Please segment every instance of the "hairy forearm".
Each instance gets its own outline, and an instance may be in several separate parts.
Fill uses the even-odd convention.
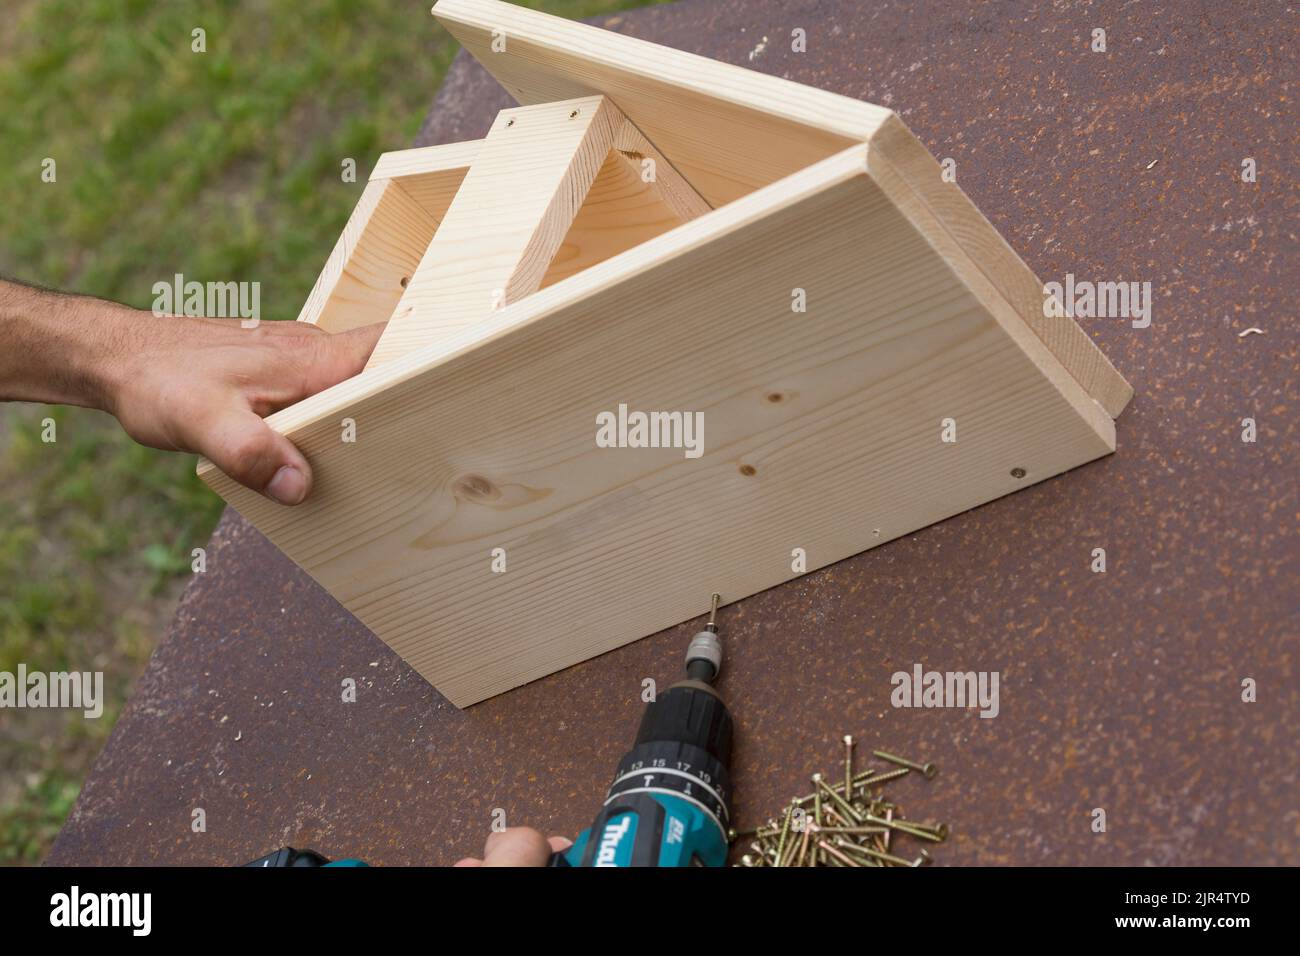
[[[130,328],[153,319],[152,315],[112,302],[89,297],[50,291],[0,279],[0,399],[79,405],[112,410],[115,385],[115,370]]]

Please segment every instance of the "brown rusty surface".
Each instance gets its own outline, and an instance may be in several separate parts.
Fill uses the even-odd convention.
[[[945,864],[1300,863],[1296,802],[1297,632],[1295,353],[1291,325],[1296,308],[1294,113],[1285,79],[1296,74],[1294,33],[1273,3],[1015,4],[772,2],[729,0],[648,9],[613,19],[614,29],[896,108],[936,156],[955,158],[959,182],[1042,279],[1150,280],[1156,301],[1152,327],[1138,331],[1119,318],[1083,322],[1137,392],[1118,423],[1118,454],[726,608],[721,616],[730,659],[721,685],[740,727],[734,768],[739,821],[752,825],[838,759],[841,733],[939,762],[939,777],[892,785],[909,816],[948,820],[954,837],[935,854]],[[572,835],[591,821],[613,767],[635,733],[642,679],[675,680],[694,621],[459,712],[235,514],[227,512],[211,543],[208,571],[191,585],[52,852],[52,863],[234,863],[287,843],[384,863],[446,863],[478,849],[496,807],[514,823]],[[973,711],[892,709],[890,675],[917,662],[934,669],[1000,671],[1001,714],[986,721]],[[464,56],[453,68],[420,137],[426,143],[480,136],[505,96]],[[808,53],[789,52],[791,28],[808,30]],[[1109,53],[1089,52],[1090,31],[1106,28]],[[1259,681],[1259,703],[1240,702],[1243,677]],[[1259,420],[1257,444],[1238,440],[1245,416]],[[1240,161],[1255,157],[1259,183],[1239,182]],[[1107,549],[1108,573],[1088,571],[1093,547]],[[358,680],[358,702],[340,703],[341,680]],[[1108,811],[1108,833],[1089,831],[1094,807]],[[206,810],[207,833],[190,832],[192,808]]]

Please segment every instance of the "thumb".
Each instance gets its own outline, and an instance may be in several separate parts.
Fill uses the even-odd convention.
[[[281,504],[297,505],[310,493],[312,480],[311,469],[304,457],[286,437],[276,432],[251,410],[246,408],[229,410],[204,430],[199,451],[231,478],[243,485]]]
[[[491,832],[486,842],[483,867],[539,867],[547,865],[552,850],[545,837],[534,829],[526,827],[512,827],[500,832]]]

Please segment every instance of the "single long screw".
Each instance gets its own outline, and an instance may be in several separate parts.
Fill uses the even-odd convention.
[[[941,840],[946,839],[950,832],[947,824],[943,823],[933,824],[927,823],[925,824],[913,824],[915,827],[929,831],[933,833]]]
[[[871,777],[860,784],[864,788],[888,782],[905,776],[911,772],[911,768],[903,767],[898,769],[882,773],[876,776]]]
[[[779,842],[777,848],[777,861],[781,859],[789,832],[793,812],[795,808],[793,802],[787,810],[780,834]]]
[[[941,838],[937,834],[930,831],[914,827],[901,821],[875,817],[868,814],[863,822],[885,826],[931,842],[942,842]]]
[[[937,773],[938,767],[931,762],[920,764],[902,757],[878,750],[874,750],[873,754],[880,759],[921,772],[926,779],[932,779]]]
[[[861,835],[875,835],[889,832],[886,828],[876,827],[840,826],[838,827],[824,827],[820,828],[821,832],[836,834]]]
[[[854,739],[850,734],[843,737],[843,742],[845,746],[845,765],[844,782],[845,784],[844,793],[846,797],[851,797],[853,789],[853,761]]]

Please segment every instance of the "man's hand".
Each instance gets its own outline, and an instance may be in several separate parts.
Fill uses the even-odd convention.
[[[194,452],[207,456],[230,477],[282,504],[298,504],[311,492],[311,467],[292,443],[262,422],[263,417],[359,373],[383,330],[382,323],[332,335],[302,322],[262,322],[252,329],[241,328],[240,320],[163,316],[92,298],[60,294],[0,281],[0,398],[84,405],[110,411],[136,441],[156,448]]]
[[[261,418],[361,372],[384,327],[380,324],[332,335],[300,322],[263,322],[253,329],[242,329],[238,319],[155,318],[145,313],[150,322],[134,325],[109,374],[109,409],[137,442],[157,448],[197,452],[206,456],[231,478],[281,503],[294,506],[306,498],[311,488],[311,466],[291,442],[264,423]]]
[[[552,853],[564,851],[572,845],[572,841],[562,837],[544,838],[540,832],[526,827],[513,827],[503,831],[490,833],[485,844],[484,859],[466,858],[456,863],[456,867],[539,867],[546,866]]]

